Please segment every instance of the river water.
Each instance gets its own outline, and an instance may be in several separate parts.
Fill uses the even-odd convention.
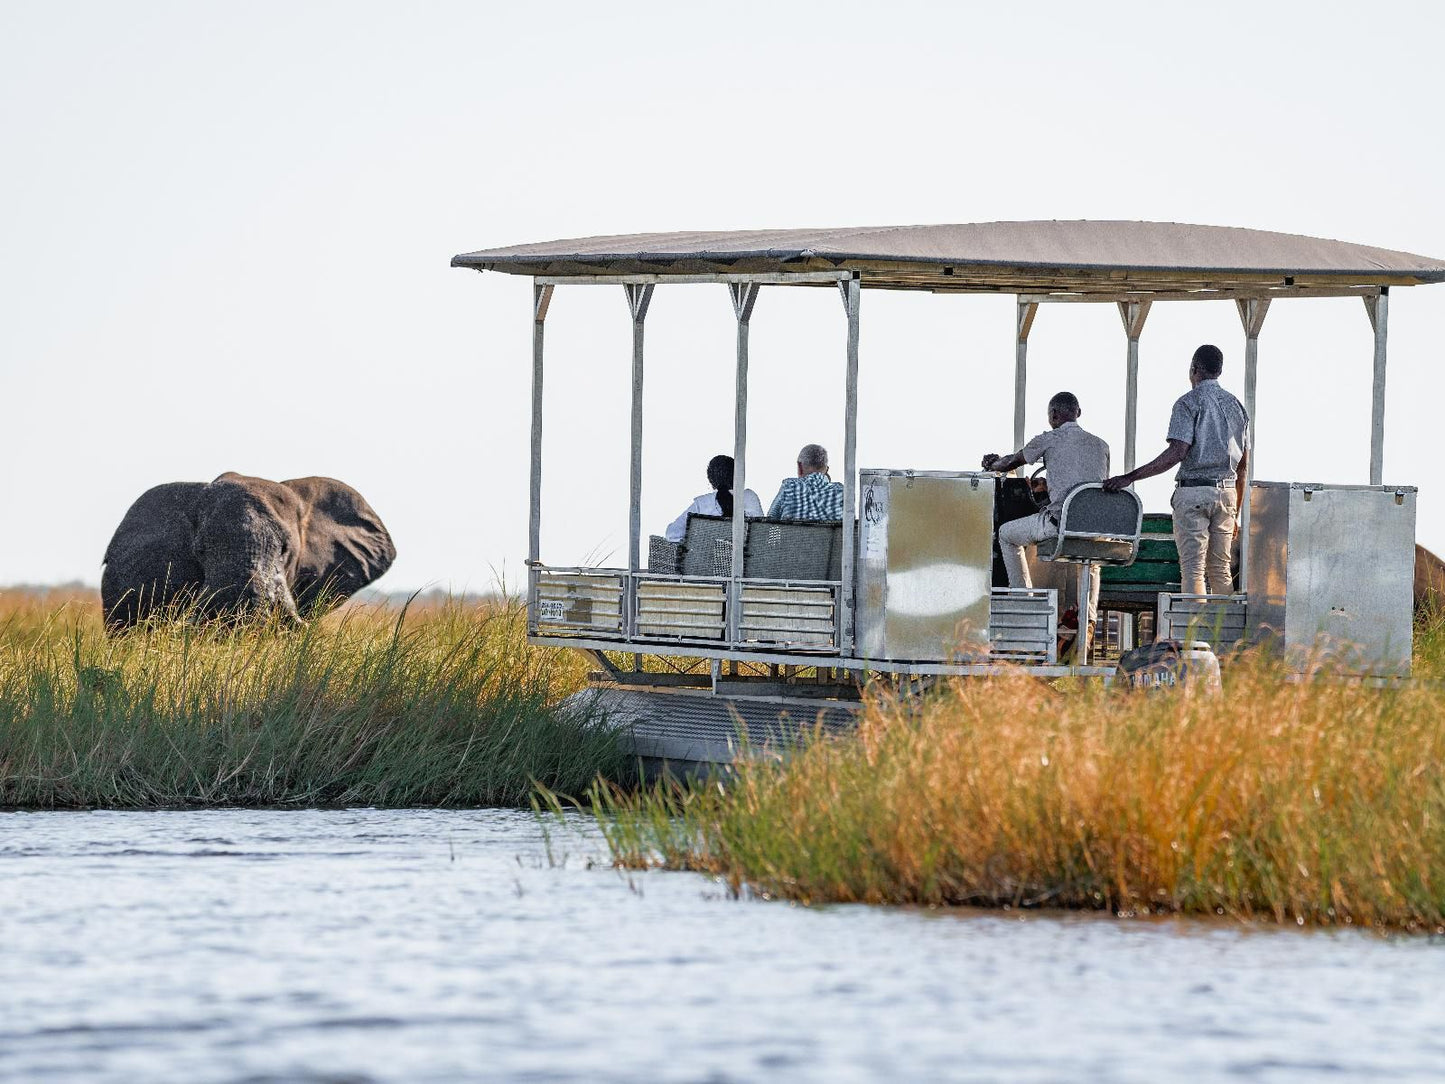
[[[622,875],[599,862],[600,840],[582,819],[553,843],[553,863],[536,819],[520,812],[362,811],[0,814],[0,1078],[9,1081],[241,1081],[860,1080],[1440,1080],[1445,1065],[1445,945],[1438,939],[1073,915],[961,913],[733,900],[714,882],[693,874]]]

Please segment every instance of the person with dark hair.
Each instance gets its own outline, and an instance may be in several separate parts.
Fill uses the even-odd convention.
[[[1033,438],[1020,450],[1005,457],[991,453],[982,457],[983,470],[1006,472],[1028,463],[1042,462],[1047,470],[1049,506],[1042,512],[1003,524],[998,531],[999,546],[1011,587],[1032,588],[1032,579],[1024,557],[1024,548],[1057,537],[1062,506],[1069,492],[1081,484],[1100,482],[1108,474],[1110,454],[1107,442],[1079,427],[1078,420],[1082,413],[1077,396],[1064,390],[1054,395],[1048,403],[1049,430]],[[1095,565],[1087,609],[1087,620],[1091,625],[1096,616],[1099,587],[1099,569]]]
[[[1205,343],[1194,352],[1189,371],[1191,390],[1176,401],[1171,412],[1165,451],[1149,463],[1105,482],[1106,489],[1119,490],[1141,479],[1159,475],[1177,465],[1176,487],[1172,500],[1174,534],[1179,553],[1184,593],[1232,594],[1231,552],[1246,482],[1250,440],[1248,415],[1240,401],[1217,383],[1223,369],[1223,353],[1218,347]]]
[[[733,457],[726,455],[716,455],[709,462],[705,473],[713,490],[695,498],[689,507],[667,527],[665,535],[668,541],[681,542],[685,538],[688,515],[695,514],[730,517],[733,513],[734,505],[733,487],[735,464]],[[750,488],[744,492],[744,515],[752,517],[761,517],[763,513],[760,499]]]

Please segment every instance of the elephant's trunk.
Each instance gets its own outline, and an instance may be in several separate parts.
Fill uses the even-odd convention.
[[[210,616],[238,618],[280,616],[285,624],[298,626],[303,624],[283,571],[278,567],[257,569],[244,576],[239,586],[221,588],[210,592],[206,602],[206,611]]]
[[[305,624],[298,612],[297,606],[283,570],[278,566],[269,571],[262,593],[267,608],[274,613],[279,613],[287,624],[301,626]]]
[[[266,616],[279,612],[288,624],[302,624],[290,586],[288,573],[295,562],[294,546],[279,519],[239,486],[216,483],[212,488],[221,490],[227,499],[219,501],[197,537],[197,555],[205,570],[209,613],[218,616]]]

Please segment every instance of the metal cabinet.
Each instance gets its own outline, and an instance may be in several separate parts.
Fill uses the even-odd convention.
[[[1255,482],[1251,485],[1248,541],[1247,628],[1251,642],[1276,642],[1293,665],[1304,667],[1323,656],[1352,673],[1382,676],[1409,675],[1412,649],[1412,593],[1417,490],[1413,487],[1328,485],[1308,483]]]
[[[860,471],[861,519],[857,564],[857,650],[861,657],[884,660],[945,661],[987,650],[992,574],[994,475],[978,473],[867,469]]]

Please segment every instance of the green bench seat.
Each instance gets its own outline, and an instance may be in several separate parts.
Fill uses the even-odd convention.
[[[1159,592],[1176,592],[1180,590],[1181,577],[1177,547],[1173,539],[1172,513],[1145,513],[1143,520],[1138,558],[1129,566],[1101,567],[1100,609],[1154,610]]]

